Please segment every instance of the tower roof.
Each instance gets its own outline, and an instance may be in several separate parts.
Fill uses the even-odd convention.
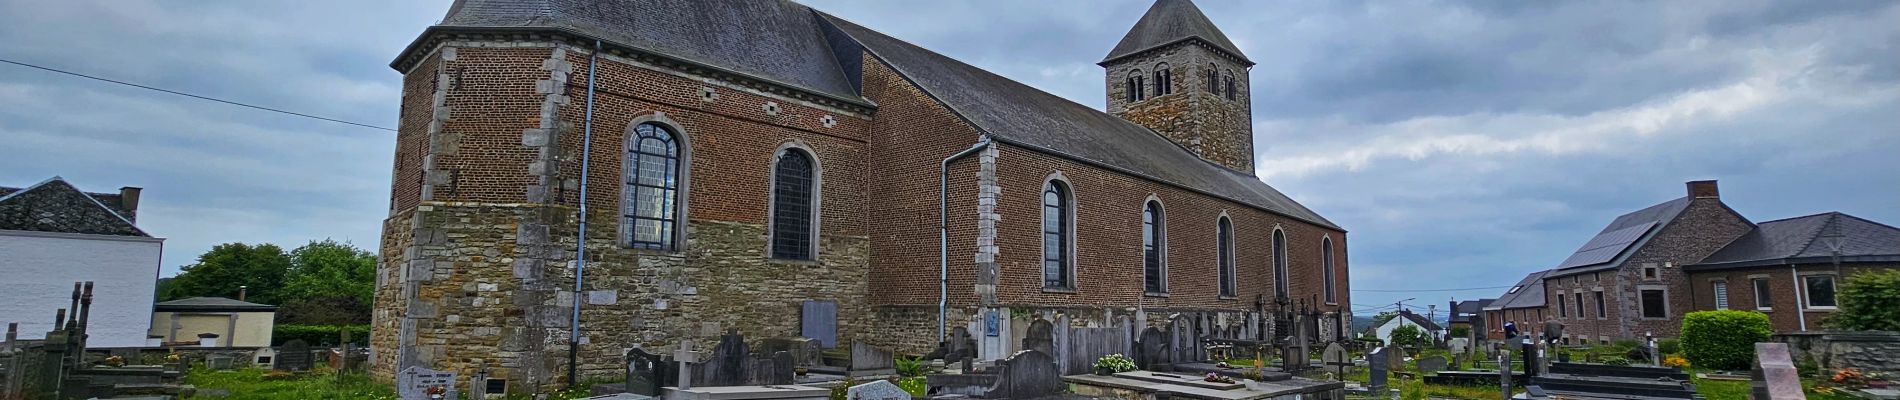
[[[1243,64],[1250,66],[1254,64],[1209,20],[1191,0],[1157,0],[1136,24],[1100,63],[1106,63],[1150,50],[1188,40],[1201,40],[1216,49],[1239,59]]]

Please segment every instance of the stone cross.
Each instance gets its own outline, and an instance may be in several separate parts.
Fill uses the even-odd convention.
[[[1511,362],[1508,347],[1502,342],[1498,342],[1495,347],[1498,365],[1499,377],[1502,394],[1502,399],[1508,400],[1512,398],[1512,383]]]
[[[678,389],[682,390],[691,389],[691,372],[693,369],[693,364],[699,363],[701,353],[693,350],[694,342],[689,340],[685,340],[680,343],[678,350],[675,351],[674,356],[675,361],[679,363]]]

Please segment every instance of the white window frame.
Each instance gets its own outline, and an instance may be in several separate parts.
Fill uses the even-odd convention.
[[[1718,310],[1726,310],[1730,309],[1730,302],[1726,282],[1725,280],[1710,280],[1711,292],[1714,297],[1714,307]]]
[[[1831,270],[1830,272],[1810,273],[1804,273],[1800,274],[1802,281],[1797,283],[1800,285],[1801,293],[1798,299],[1805,310],[1815,310],[1830,311],[1838,309],[1838,297],[1840,280]],[[1812,305],[1813,292],[1808,283],[1810,279],[1819,278],[1827,278],[1833,288],[1834,299],[1835,306],[1816,306]]]
[[[1772,283],[1769,277],[1765,276],[1750,276],[1751,287],[1754,291],[1754,299],[1756,310],[1761,311],[1773,311],[1773,304]],[[1763,301],[1764,297],[1770,301],[1764,303]],[[1766,296],[1763,295],[1766,291]]]

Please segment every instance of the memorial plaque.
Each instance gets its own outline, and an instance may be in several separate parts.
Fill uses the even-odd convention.
[[[399,373],[397,377],[397,387],[400,400],[409,400],[458,399],[459,393],[455,385],[457,375],[453,372],[437,371],[421,367],[410,367]]]

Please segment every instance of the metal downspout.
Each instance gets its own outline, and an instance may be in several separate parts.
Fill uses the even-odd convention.
[[[1806,299],[1802,292],[1803,284],[1799,275],[1796,267],[1793,263],[1789,263],[1791,281],[1795,294],[1793,311],[1797,316],[1802,332],[1809,331],[1805,320],[1805,306]]]
[[[588,184],[591,148],[591,131],[594,112],[598,55],[603,47],[601,41],[596,38],[593,50],[590,54],[584,120],[581,165],[578,200],[579,204],[579,228],[576,234],[577,239],[575,280],[572,296],[572,315],[568,353],[567,387],[571,388],[577,384],[577,362],[580,333],[583,280],[586,261],[585,245],[588,214]]]
[[[954,162],[983,150],[992,144],[989,136],[984,135],[971,147],[944,159],[941,166],[940,175],[939,209],[940,257],[938,332],[939,343],[946,341],[947,279],[947,201],[949,166]]]

